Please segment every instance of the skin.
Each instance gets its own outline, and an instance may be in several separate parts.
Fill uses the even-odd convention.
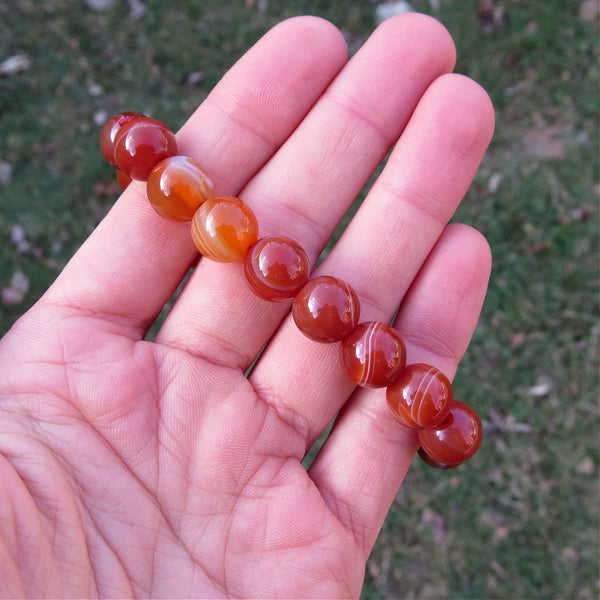
[[[242,266],[200,260],[153,343],[143,340],[147,330],[197,257],[186,224],[163,221],[148,204],[142,182],[132,184],[38,303],[20,319],[0,343],[0,596],[24,597],[357,597],[360,593],[367,558],[417,447],[416,436],[389,416],[384,390],[355,389],[341,372],[337,345],[311,343],[293,326],[289,304],[268,303],[254,296],[244,284]],[[487,95],[475,82],[452,72],[456,53],[449,34],[437,21],[413,13],[386,21],[348,63],[343,36],[330,24],[314,17],[295,18],[276,26],[236,64],[177,134],[181,154],[196,158],[213,177],[216,195],[238,195],[256,211],[261,235],[283,234],[298,240],[314,262],[351,201],[392,146],[388,163],[341,239],[316,272],[341,277],[356,289],[362,304],[362,320],[390,320],[400,305],[395,325],[407,341],[408,362],[428,362],[452,377],[473,333],[486,290],[491,260],[487,241],[469,226],[447,223],[470,184],[491,137],[494,113]],[[307,450],[339,411],[335,426],[308,472],[301,463]],[[264,352],[249,378],[243,374],[264,345]]]

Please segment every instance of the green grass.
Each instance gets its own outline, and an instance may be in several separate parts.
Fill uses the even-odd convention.
[[[579,17],[580,1],[499,2],[509,17],[507,25],[486,35],[479,30],[476,15],[478,1],[444,2],[435,15],[451,30],[458,48],[457,70],[476,79],[488,90],[496,106],[497,125],[495,139],[456,218],[477,227],[488,237],[495,257],[492,279],[480,325],[455,381],[456,395],[477,407],[485,422],[486,435],[481,452],[470,464],[451,472],[436,472],[415,461],[368,562],[364,598],[590,598],[599,597],[598,481],[599,255],[598,23],[587,23]],[[11,181],[0,186],[0,287],[6,287],[17,269],[28,276],[31,287],[21,304],[0,307],[1,333],[40,295],[115,200],[111,171],[98,155],[96,113],[126,108],[149,112],[178,128],[231,64],[270,26],[293,14],[312,13],[330,19],[344,31],[352,49],[368,36],[374,25],[374,4],[366,1],[271,1],[264,13],[244,2],[186,1],[171,3],[146,0],[147,13],[131,23],[125,1],[106,13],[89,10],[84,2],[18,0],[0,4],[0,60],[19,53],[31,56],[31,68],[0,79],[0,160],[12,165]],[[20,252],[10,240],[16,224],[24,229],[29,246]],[[202,70],[203,80],[195,86],[185,85],[190,74]],[[415,8],[430,13],[430,2],[414,0]]]

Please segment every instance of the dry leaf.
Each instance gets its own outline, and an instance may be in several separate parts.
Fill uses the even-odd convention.
[[[549,242],[542,242],[535,244],[524,249],[523,252],[526,256],[532,256],[544,251],[549,250],[553,245]]]
[[[11,227],[11,241],[16,247],[19,252],[25,252],[30,250],[30,244],[26,237],[25,229],[21,224],[16,224]]]
[[[585,0],[581,3],[579,15],[584,21],[591,22],[598,20],[600,17],[600,0]]]
[[[525,332],[521,331],[516,333],[511,337],[510,348],[513,350],[517,349],[525,343],[527,336]]]
[[[401,1],[380,3],[376,7],[376,20],[377,24],[381,24],[386,20],[396,15],[412,12],[414,12],[414,9],[410,3],[402,0]]]
[[[30,284],[29,278],[21,271],[18,270],[13,273],[9,286],[2,289],[1,294],[2,305],[15,305],[21,303],[29,290]]]
[[[528,393],[535,398],[540,398],[548,395],[553,388],[553,381],[549,377],[545,375],[540,375],[535,385],[528,389]]]
[[[529,434],[532,430],[532,426],[526,423],[518,423],[512,414],[505,415],[495,408],[490,408],[487,414],[493,427],[499,431],[509,433],[524,433]]]
[[[444,518],[429,508],[425,508],[422,515],[421,522],[429,528],[432,532],[434,539],[437,543],[442,543],[446,537],[446,531]]]
[[[22,54],[14,55],[6,59],[0,63],[0,76],[12,75],[20,71],[26,70],[30,68],[32,63],[31,59],[28,55]]]
[[[86,0],[89,7],[94,10],[103,11],[108,10],[114,7],[116,3],[116,0]]]
[[[576,469],[577,473],[589,475],[593,473],[595,469],[595,464],[592,458],[586,457],[577,465]]]
[[[524,154],[547,159],[561,159],[565,158],[565,144],[561,129],[556,126],[549,126],[534,129],[524,132],[522,139],[524,146]]]
[[[186,81],[186,85],[189,87],[192,87],[203,81],[205,77],[205,75],[203,71],[197,71],[189,74]]]
[[[115,178],[110,180],[102,180],[97,182],[94,186],[94,191],[96,195],[103,196],[113,196],[122,192],[122,190],[117,180]]]
[[[481,0],[477,12],[477,17],[480,30],[485,34],[490,34],[497,30],[502,29],[507,25],[508,19],[504,8],[500,6],[496,6],[492,0]]]
[[[139,0],[129,0],[129,7],[130,11],[129,15],[129,19],[133,21],[139,20],[147,11],[146,5]]]
[[[12,178],[12,174],[13,168],[11,164],[5,161],[0,160],[0,183],[7,184],[11,182]]]

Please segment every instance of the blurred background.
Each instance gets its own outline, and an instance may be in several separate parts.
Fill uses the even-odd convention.
[[[517,0],[414,0],[410,3],[361,0],[183,0],[0,0],[0,333],[4,332],[40,295],[114,202],[119,190],[98,149],[98,135],[105,118],[123,109],[144,111],[177,129],[239,56],[276,22],[296,14],[315,14],[333,21],[345,34],[351,54],[359,48],[380,20],[392,13],[412,8],[440,19],[454,36],[458,51],[457,71],[473,77],[487,89],[495,103],[497,124],[494,141],[456,218],[480,229],[489,239],[495,258],[491,284],[477,333],[455,379],[455,395],[476,407],[484,421],[486,435],[479,455],[458,470],[438,473],[416,460],[395,502],[367,566],[363,598],[599,598],[599,554],[599,223],[599,1],[575,0],[532,2]]]

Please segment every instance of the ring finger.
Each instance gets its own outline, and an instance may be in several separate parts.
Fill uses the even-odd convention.
[[[356,290],[361,301],[361,320],[390,321],[470,184],[490,139],[493,127],[493,111],[487,95],[477,84],[463,76],[451,74],[437,79],[425,93],[382,173],[337,245],[320,267],[318,271],[342,278]],[[338,344],[318,344],[305,338],[288,318],[266,350],[251,375],[251,381],[263,399],[303,427],[308,447],[323,430],[354,388],[342,371]],[[425,331],[434,336],[439,321],[431,319]]]

